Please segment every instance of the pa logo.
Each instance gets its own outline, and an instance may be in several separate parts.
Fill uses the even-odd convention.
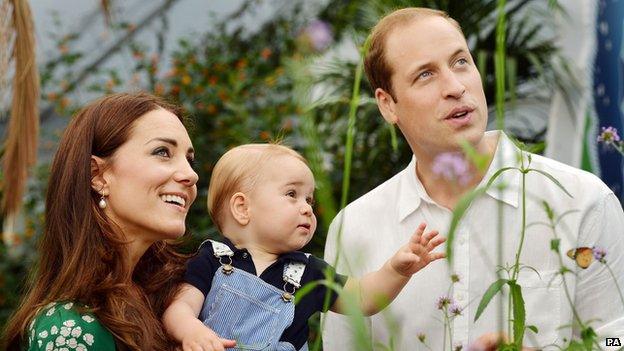
[[[612,338],[607,337],[606,340],[606,346],[622,346],[622,345],[619,338],[616,337]]]

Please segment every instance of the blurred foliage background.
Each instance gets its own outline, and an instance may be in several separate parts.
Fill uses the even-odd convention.
[[[228,148],[242,143],[281,140],[314,160],[320,195],[315,209],[320,222],[314,239],[304,250],[322,257],[327,227],[339,208],[343,178],[347,118],[358,57],[357,53],[371,27],[381,15],[392,9],[409,6],[425,6],[444,10],[461,23],[474,57],[480,68],[488,102],[494,103],[494,63],[496,0],[437,1],[377,0],[335,0],[319,7],[318,13],[307,13],[304,8],[304,0],[293,0],[258,30],[250,32],[236,18],[254,13],[262,1],[246,0],[235,13],[223,18],[213,17],[210,30],[169,43],[163,43],[165,25],[154,31],[156,46],[132,39],[132,32],[140,29],[141,23],[111,22],[109,29],[128,36],[115,50],[131,54],[133,65],[122,69],[102,69],[95,65],[75,71],[86,55],[71,45],[84,34],[52,31],[46,40],[55,40],[57,52],[40,65],[42,118],[51,115],[64,116],[65,121],[86,102],[79,97],[88,94],[95,97],[114,92],[141,89],[163,96],[183,106],[194,123],[190,130],[198,161],[199,195],[188,217],[190,236],[185,249],[192,252],[199,242],[209,237],[219,237],[205,209],[207,186],[214,163]],[[555,1],[508,1],[507,22],[508,101],[513,108],[514,101],[528,97],[547,99],[542,93],[571,81],[560,61],[545,17],[559,10]],[[411,157],[409,147],[397,131],[384,123],[377,109],[368,84],[364,78],[361,87],[361,99],[357,110],[348,202],[352,201],[405,167]],[[33,264],[36,239],[41,233],[49,159],[43,159],[31,174],[25,198],[22,232],[18,233],[17,244],[8,248],[0,243],[0,328],[18,301],[28,270]],[[537,131],[531,135],[520,136],[525,142],[541,144],[545,131]],[[172,57],[163,57],[163,45],[175,46]],[[63,131],[59,129],[45,132],[57,136]],[[516,89],[524,84],[530,84],[532,89]]]

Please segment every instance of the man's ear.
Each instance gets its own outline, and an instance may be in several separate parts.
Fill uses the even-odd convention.
[[[395,112],[396,108],[394,98],[388,92],[378,87],[375,91],[375,98],[377,102],[378,107],[383,117],[388,123],[392,124],[396,124],[398,121],[398,117]]]
[[[108,194],[108,190],[107,183],[104,177],[104,170],[105,162],[102,158],[95,156],[91,156],[90,164],[91,172],[91,185],[92,189],[101,195],[105,196]]]
[[[249,198],[245,194],[241,192],[237,192],[231,196],[229,203],[229,209],[232,216],[237,223],[242,226],[246,226],[249,222]]]

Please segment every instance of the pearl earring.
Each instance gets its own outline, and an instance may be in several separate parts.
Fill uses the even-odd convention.
[[[98,205],[100,209],[105,209],[107,205],[107,203],[105,199],[105,197],[106,196],[102,195],[100,201],[99,199]]]

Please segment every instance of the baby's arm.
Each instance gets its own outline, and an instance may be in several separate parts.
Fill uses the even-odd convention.
[[[209,350],[222,351],[226,348],[230,348],[235,347],[236,343],[234,340],[222,339],[212,330],[205,325],[197,318],[202,307],[205,298],[202,292],[194,286],[184,283],[171,305],[166,309],[163,315],[163,321],[166,331],[176,340],[181,343],[183,351],[192,350]]]
[[[332,307],[331,311],[345,314],[348,302],[344,299],[356,299],[363,314],[367,316],[373,315],[382,310],[391,302],[392,302],[407,283],[413,274],[417,272],[431,262],[445,257],[444,253],[430,252],[445,241],[444,237],[439,236],[437,231],[425,232],[426,224],[422,223],[411,237],[409,242],[398,250],[379,270],[366,274],[360,279],[349,277],[344,287],[344,294],[340,295]]]

